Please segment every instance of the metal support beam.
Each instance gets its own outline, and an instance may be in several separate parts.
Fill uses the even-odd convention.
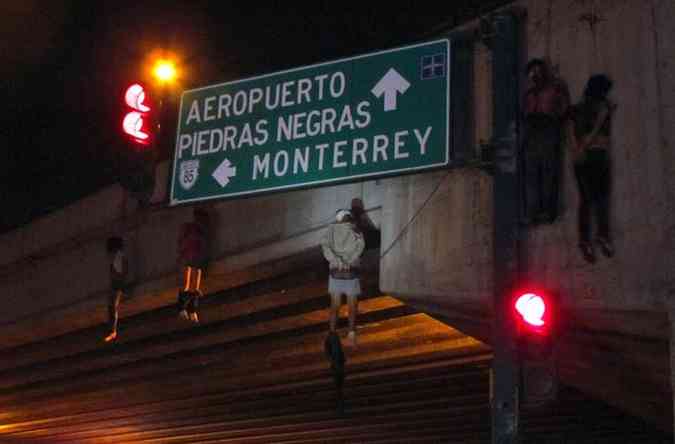
[[[494,351],[492,405],[492,443],[497,444],[510,444],[518,442],[518,387],[519,371],[515,340],[515,327],[510,312],[510,297],[518,278],[518,252],[520,196],[518,182],[517,138],[519,91],[518,84],[518,30],[516,17],[510,14],[500,14],[492,17],[488,37],[493,56],[493,103],[494,111],[493,144],[495,148],[494,190],[494,310],[493,347]]]

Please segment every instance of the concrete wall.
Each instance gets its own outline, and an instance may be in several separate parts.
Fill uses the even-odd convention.
[[[124,235],[133,279],[137,284],[132,296],[141,296],[145,293],[165,291],[177,286],[176,241],[180,225],[192,217],[192,206],[169,208],[165,205],[168,164],[158,167],[158,184],[150,209],[139,211],[133,198],[125,198],[125,192],[118,186],[107,188],[62,210],[49,215],[15,231],[0,236],[0,290],[5,306],[12,309],[0,311],[0,326],[50,310],[81,303],[91,306],[92,299],[98,300],[101,307],[105,306],[109,281],[105,239],[112,234]],[[371,217],[377,225],[383,187],[376,181],[363,183],[297,191],[238,200],[211,202],[206,205],[213,217],[214,235],[211,251],[217,273],[221,274],[316,247],[323,227],[333,220],[335,209],[349,207],[353,198],[361,198],[365,208],[373,210]]]
[[[672,22],[675,5],[672,1],[611,0],[602,1],[530,0],[519,3],[528,10],[525,21],[526,58],[546,56],[568,84],[574,101],[578,101],[588,76],[602,71],[614,79],[613,99],[620,105],[614,119],[612,156],[613,164],[612,225],[617,251],[614,259],[600,258],[595,265],[586,264],[577,250],[576,218],[577,194],[569,160],[565,158],[563,195],[564,209],[561,219],[553,225],[530,230],[526,243],[532,269],[545,285],[560,291],[564,303],[578,308],[665,311],[665,302],[675,289],[675,217],[674,199],[675,84],[673,70],[675,27]],[[492,268],[491,179],[481,171],[465,169],[387,180],[383,211],[383,249],[391,244],[440,182],[438,190],[382,262],[381,285],[383,291],[419,298],[430,303],[452,305],[467,303],[490,305]],[[491,95],[489,87],[489,59],[480,45],[477,49],[475,94],[477,140],[488,137],[490,114],[485,102]],[[594,15],[598,21],[591,27],[587,19]]]

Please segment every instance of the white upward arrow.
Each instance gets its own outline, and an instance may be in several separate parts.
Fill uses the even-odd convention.
[[[231,178],[236,176],[236,167],[233,167],[230,161],[226,158],[215,170],[212,174],[212,176],[218,183],[221,187],[225,187],[229,183]]]
[[[388,72],[378,82],[371,91],[373,95],[378,98],[384,94],[384,111],[391,111],[397,109],[397,93],[404,94],[410,86],[410,83],[393,68],[390,68]]]

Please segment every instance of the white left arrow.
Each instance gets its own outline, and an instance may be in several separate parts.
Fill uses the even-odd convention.
[[[226,158],[215,170],[212,174],[212,176],[218,183],[221,187],[225,187],[230,181],[230,178],[236,177],[236,167],[233,167],[230,161]]]
[[[389,70],[378,82],[371,91],[373,95],[378,98],[384,94],[384,111],[392,111],[397,109],[397,94],[404,94],[410,86],[409,82],[393,68],[390,68]]]

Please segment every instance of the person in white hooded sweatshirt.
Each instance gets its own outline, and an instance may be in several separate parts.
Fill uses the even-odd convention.
[[[364,237],[355,225],[350,210],[341,210],[336,211],[336,222],[329,226],[323,236],[321,244],[324,257],[329,263],[329,277],[328,290],[331,296],[330,323],[330,331],[335,333],[340,308],[342,294],[346,296],[349,309],[349,329],[348,338],[354,346],[356,342],[356,319],[358,298],[361,294],[360,275],[360,258],[363,252],[365,245]]]

